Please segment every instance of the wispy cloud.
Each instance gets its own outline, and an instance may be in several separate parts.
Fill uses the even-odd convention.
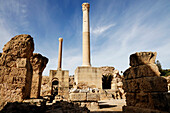
[[[91,33],[95,35],[99,35],[110,29],[112,27],[116,25],[117,24],[112,24],[103,26],[98,26],[95,28],[91,28]]]

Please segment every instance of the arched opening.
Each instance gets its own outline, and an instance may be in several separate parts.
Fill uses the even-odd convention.
[[[59,85],[58,79],[56,79],[52,81],[52,94],[53,96],[58,95],[58,83]]]
[[[111,75],[102,75],[102,89],[111,89],[111,82],[113,78],[113,76]]]

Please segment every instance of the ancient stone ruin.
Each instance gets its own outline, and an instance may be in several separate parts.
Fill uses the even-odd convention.
[[[39,98],[40,96],[41,83],[42,77],[42,73],[44,69],[45,68],[47,63],[48,63],[48,59],[40,54],[36,53],[34,53],[33,56],[31,56],[30,60],[33,70],[32,84],[31,89],[31,96],[29,97],[34,98]]]
[[[0,98],[0,105],[2,105],[2,106],[7,102],[21,101],[26,98],[30,98],[32,75],[33,72],[32,67],[30,62],[30,58],[33,54],[34,49],[34,45],[33,38],[29,35],[18,35],[14,37],[4,46],[2,55],[0,58],[0,92],[1,90]]]
[[[167,91],[168,91],[167,84],[167,80],[162,77],[160,77],[160,73],[155,63],[155,59],[157,54],[156,52],[139,52],[141,53],[136,53],[131,55],[130,58],[130,67],[124,73],[124,77],[125,79],[123,83],[123,86],[126,93],[126,104],[128,105],[123,107],[123,111],[126,113],[157,113],[164,112],[162,111],[168,112],[169,108],[168,107],[168,101],[166,97]]]
[[[34,45],[33,38],[29,35],[24,34],[22,35],[18,35],[14,37],[4,46],[3,51],[0,58],[0,93],[0,109],[8,102],[13,102],[17,101],[20,102],[24,100],[22,99],[30,98],[30,96],[36,98],[38,98],[40,94],[40,90],[42,73],[48,61],[48,59],[39,54],[33,54],[34,49]]]
[[[49,76],[42,76],[41,88],[40,92],[40,96],[43,96],[41,97],[51,95],[51,91],[50,80]]]

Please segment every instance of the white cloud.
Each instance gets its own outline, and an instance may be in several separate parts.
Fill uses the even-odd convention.
[[[116,25],[117,24],[112,24],[103,26],[98,26],[95,28],[91,28],[91,33],[95,35],[99,35],[110,29],[112,27]]]

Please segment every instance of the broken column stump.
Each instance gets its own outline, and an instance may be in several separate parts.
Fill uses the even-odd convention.
[[[45,68],[47,63],[48,63],[48,58],[45,57],[38,53],[34,53],[33,56],[31,56],[30,60],[33,70],[32,84],[31,89],[31,93],[30,98],[39,98],[40,96],[41,85],[42,77],[42,73]]]

